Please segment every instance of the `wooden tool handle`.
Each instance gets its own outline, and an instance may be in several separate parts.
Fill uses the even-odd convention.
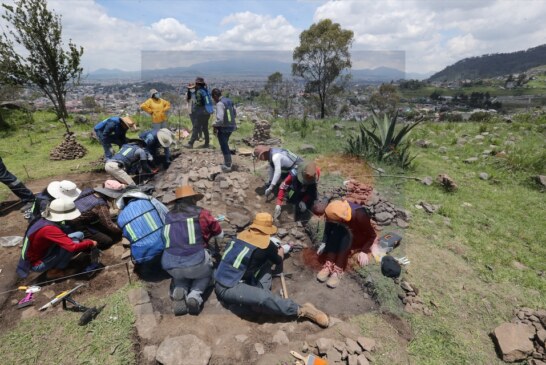
[[[290,354],[296,358],[300,360],[301,360],[305,361],[306,359],[300,354],[294,351],[290,351]]]
[[[283,273],[281,273],[280,276],[282,289],[283,293],[283,297],[286,299],[288,299],[288,294],[286,284],[285,278]]]

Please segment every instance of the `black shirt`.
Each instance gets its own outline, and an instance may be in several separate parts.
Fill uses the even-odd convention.
[[[269,265],[274,264],[278,265],[282,263],[283,259],[278,255],[278,247],[274,244],[271,241],[266,249],[256,248],[252,254],[246,271],[242,279],[246,281],[251,279],[265,264]]]

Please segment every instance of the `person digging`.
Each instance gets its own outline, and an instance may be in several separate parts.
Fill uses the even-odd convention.
[[[259,145],[255,147],[253,154],[254,158],[263,161],[268,161],[269,165],[268,177],[268,181],[264,186],[265,193],[266,197],[274,193],[274,191],[277,187],[279,181],[284,181],[292,169],[297,168],[298,164],[303,163],[303,159],[295,154],[286,149],[280,148],[272,148],[269,146]]]
[[[252,311],[291,318],[307,318],[322,327],[329,327],[329,317],[310,303],[300,305],[290,299],[285,299],[271,292],[272,276],[271,264],[281,265],[284,257],[284,247],[277,247],[270,239],[270,235],[276,233],[277,229],[273,224],[273,217],[267,213],[258,213],[249,228],[239,233],[226,249],[218,267],[214,274],[215,282],[215,292],[219,300],[225,304],[231,304],[245,307]]]

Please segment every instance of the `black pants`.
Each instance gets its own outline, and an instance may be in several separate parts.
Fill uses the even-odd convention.
[[[26,203],[34,201],[35,198],[33,193],[19,180],[11,173],[7,169],[0,157],[0,181],[9,187],[10,190],[24,202]]]
[[[208,146],[210,141],[209,138],[209,128],[208,123],[210,116],[207,112],[202,112],[200,113],[195,113],[195,122],[190,140],[188,143],[191,145],[197,140],[200,132],[204,133],[205,145]]]

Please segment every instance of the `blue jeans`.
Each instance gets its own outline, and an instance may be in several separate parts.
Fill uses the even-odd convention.
[[[119,140],[119,139],[112,136],[104,136],[100,131],[96,131],[97,137],[103,147],[106,160],[107,159],[111,159],[113,155],[112,143],[117,145],[121,148],[122,144],[123,146],[123,141]]]
[[[46,271],[53,268],[62,269],[66,268],[71,260],[75,253],[66,250],[57,245],[53,245],[48,251],[40,264],[32,267],[32,271],[41,272]],[[84,238],[84,234],[81,232],[74,232],[68,235],[72,240],[73,242],[77,243],[81,242]]]
[[[223,156],[224,156],[224,165],[231,167],[232,163],[231,155],[231,151],[229,147],[229,139],[233,131],[229,128],[217,128],[217,136]]]
[[[163,128],[167,128],[167,121],[162,121],[164,122],[156,123],[152,123],[152,129],[154,130],[158,130]]]

